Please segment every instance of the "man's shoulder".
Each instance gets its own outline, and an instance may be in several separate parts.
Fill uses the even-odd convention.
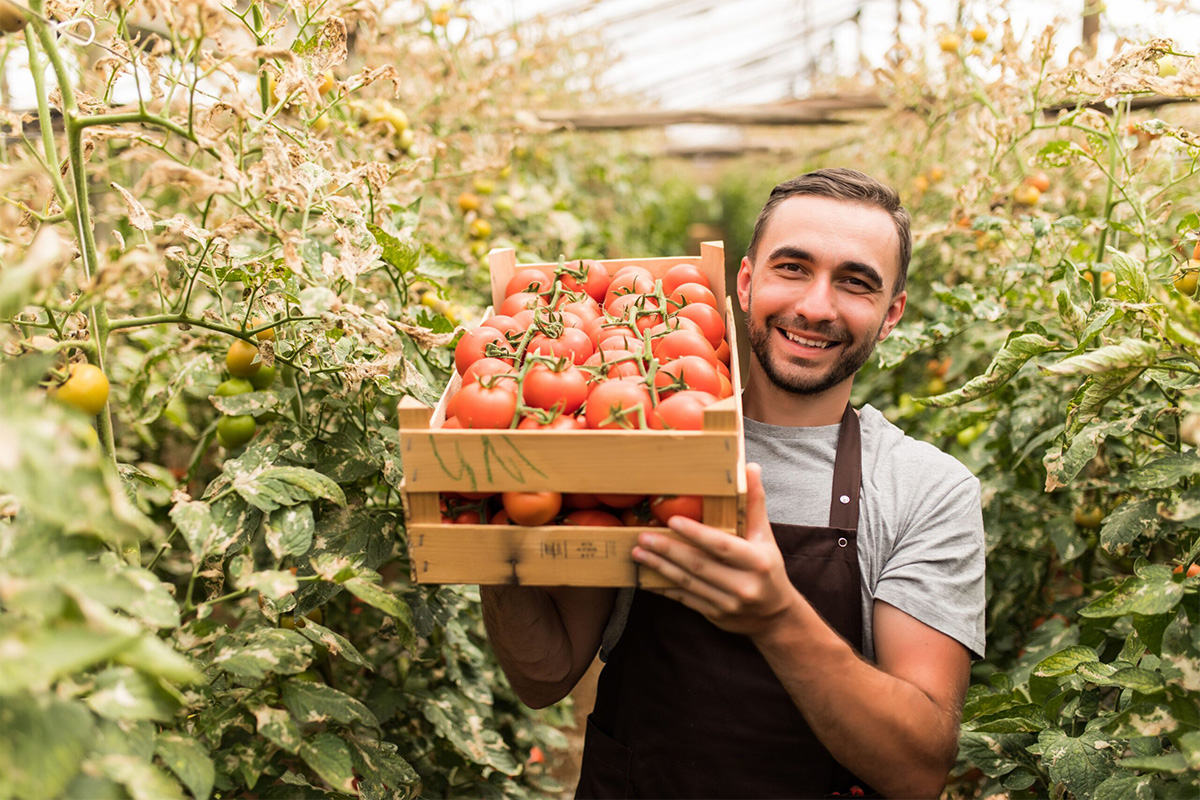
[[[957,483],[975,480],[975,475],[956,458],[932,444],[911,437],[890,421],[878,410],[868,404],[860,408],[860,424],[862,431],[864,453],[880,468],[902,480],[925,481],[933,477]]]

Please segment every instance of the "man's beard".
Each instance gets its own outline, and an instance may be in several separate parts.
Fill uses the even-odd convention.
[[[860,342],[849,344],[827,374],[823,376],[806,377],[789,373],[772,360],[770,342],[777,326],[796,333],[810,332],[837,342],[844,347],[849,338],[848,332],[831,324],[809,325],[798,318],[775,315],[767,319],[763,326],[756,325],[753,318],[751,296],[747,313],[747,328],[750,347],[768,379],[776,386],[793,394],[809,396],[821,394],[855,375],[869,359],[875,348],[882,323],[875,337],[866,337]],[[781,356],[782,360],[789,360],[787,356]]]

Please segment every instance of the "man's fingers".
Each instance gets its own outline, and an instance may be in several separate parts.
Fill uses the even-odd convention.
[[[767,511],[765,492],[761,478],[761,465],[751,462],[746,465],[747,489],[747,525],[746,540],[751,541],[769,540],[773,538]]]

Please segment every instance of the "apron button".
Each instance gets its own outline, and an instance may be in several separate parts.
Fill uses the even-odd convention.
[[[838,547],[846,547],[849,541],[844,537],[840,537],[838,540]]]
[[[848,495],[841,495],[838,500],[843,504],[847,504],[851,501]]]

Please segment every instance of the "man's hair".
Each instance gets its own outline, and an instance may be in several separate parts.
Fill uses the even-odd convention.
[[[828,168],[814,171],[778,184],[772,191],[756,221],[746,254],[752,263],[756,257],[756,251],[766,226],[776,206],[790,197],[807,195],[823,197],[877,207],[889,213],[895,225],[899,241],[898,263],[899,273],[893,291],[893,297],[904,290],[912,250],[911,215],[901,204],[899,196],[892,188],[858,171],[846,168]]]

